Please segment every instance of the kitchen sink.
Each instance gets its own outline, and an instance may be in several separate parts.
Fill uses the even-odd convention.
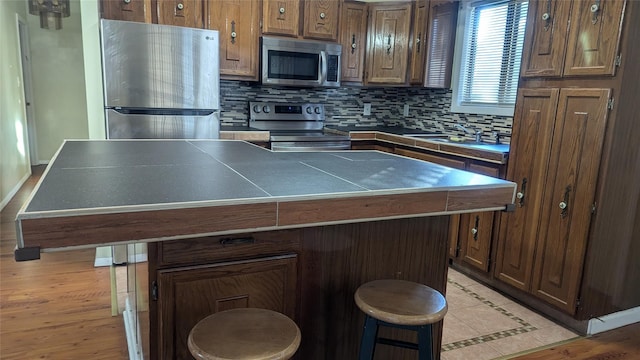
[[[403,134],[403,136],[416,138],[420,138],[434,140],[441,139],[445,140],[449,138],[446,135],[434,133],[421,133],[413,134],[415,133],[411,133],[407,134]]]
[[[434,141],[450,143],[458,144],[473,145],[493,145],[495,144],[480,141],[480,142],[473,140],[464,139],[462,140],[456,140],[449,138],[435,138],[430,140]]]

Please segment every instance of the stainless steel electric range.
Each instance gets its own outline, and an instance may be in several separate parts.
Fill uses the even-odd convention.
[[[249,127],[263,130],[268,130],[270,134],[271,150],[276,151],[330,151],[351,149],[350,136],[331,134],[323,131],[325,122],[325,110],[323,104],[311,103],[294,103],[250,102],[250,114]]]

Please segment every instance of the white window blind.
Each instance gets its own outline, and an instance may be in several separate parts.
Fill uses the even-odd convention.
[[[496,0],[470,3],[467,10],[464,29],[465,33],[459,70],[459,80],[457,92],[457,105],[506,107],[513,109],[516,99],[520,65],[526,22],[528,2],[521,0]]]

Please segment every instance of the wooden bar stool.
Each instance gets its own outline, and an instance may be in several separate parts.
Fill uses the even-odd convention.
[[[203,319],[192,328],[188,338],[188,347],[191,353],[196,359],[217,360],[265,360],[288,359],[292,357],[297,350],[301,340],[300,330],[292,320],[283,314],[271,310],[251,308],[238,308],[215,313]]]
[[[418,350],[420,360],[434,360],[432,345],[432,325],[443,319],[447,311],[447,301],[441,293],[425,285],[402,280],[376,280],[361,285],[354,294],[356,305],[366,314],[359,356],[360,360],[368,360],[373,359],[376,342],[377,343]],[[418,344],[378,337],[378,326],[388,326],[416,331],[418,335]]]

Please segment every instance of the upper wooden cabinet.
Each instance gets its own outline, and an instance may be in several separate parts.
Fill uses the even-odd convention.
[[[220,48],[220,78],[250,80],[258,80],[260,20],[261,8],[259,1],[234,0],[216,0],[215,6],[209,4],[209,17],[208,28],[218,30],[220,36],[219,40]]]
[[[367,58],[367,65],[366,84],[381,84],[402,85],[407,82],[407,75],[412,2],[398,2],[396,3],[372,3],[369,8],[370,15],[368,29]]]
[[[262,33],[267,34],[289,36],[297,37],[299,33],[300,4],[300,0],[263,0],[263,18]]]
[[[410,43],[412,47],[411,51],[411,55],[409,79],[409,84],[422,84],[424,79],[426,52],[427,50],[427,25],[429,10],[429,4],[428,0],[416,0],[414,11],[413,29]]]
[[[303,37],[308,38],[333,41],[338,40],[338,26],[340,6],[340,1],[336,0],[304,0],[304,7]]]
[[[204,23],[205,13],[204,8],[205,4],[205,0],[164,0],[160,1],[157,1],[157,7],[158,23],[162,24],[195,28],[204,28]]]
[[[263,0],[263,34],[287,36],[297,37],[302,36],[306,38],[334,41],[338,40],[338,25],[341,0]]]
[[[451,83],[451,76],[455,43],[458,8],[458,2],[431,0],[430,5],[428,27],[428,39],[425,70],[424,86],[432,88],[449,88]]]
[[[362,83],[364,71],[364,59],[366,42],[367,20],[367,7],[365,3],[355,2],[344,2],[342,9],[341,19],[340,42],[342,46],[341,67],[341,81],[346,82],[355,82]]]
[[[151,0],[101,0],[101,17],[106,19],[130,21],[151,23]]]
[[[616,62],[619,52],[619,46],[625,0],[600,0],[596,1],[574,0],[570,2],[563,0],[534,0],[529,2],[529,8],[521,71],[521,77],[550,77],[604,75],[614,75],[616,70]]]

